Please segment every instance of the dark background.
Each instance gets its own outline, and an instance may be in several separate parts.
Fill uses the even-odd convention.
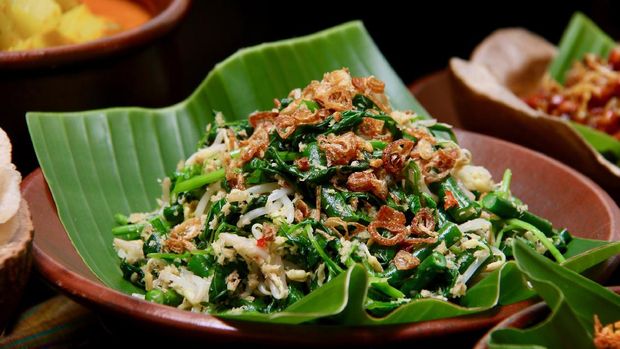
[[[15,162],[24,175],[36,168],[37,164],[24,121],[25,112],[30,110],[45,111],[71,111],[127,105],[154,107],[166,106],[181,100],[191,93],[217,62],[221,61],[240,48],[270,41],[308,34],[353,19],[363,20],[373,38],[406,84],[444,67],[451,56],[468,57],[474,47],[486,36],[498,28],[514,26],[524,27],[543,36],[556,44],[572,13],[577,10],[583,11],[614,37],[620,37],[620,4],[616,1],[497,1],[493,2],[449,1],[381,1],[371,2],[325,1],[321,0],[309,2],[220,1],[194,0],[187,17],[177,29],[154,43],[111,57],[53,68],[13,71],[0,69],[0,126],[8,132],[14,143]]]

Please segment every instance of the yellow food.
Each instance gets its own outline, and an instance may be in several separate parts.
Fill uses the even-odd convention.
[[[0,50],[16,51],[42,48],[46,47],[80,43],[98,39],[124,29],[119,23],[105,16],[95,14],[88,5],[77,0],[0,0]]]

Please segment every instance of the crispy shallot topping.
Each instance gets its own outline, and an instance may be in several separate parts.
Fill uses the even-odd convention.
[[[415,145],[413,141],[405,139],[401,139],[396,141],[389,143],[384,150],[382,158],[385,169],[392,174],[396,174],[400,173],[402,169],[405,165],[408,158],[414,146]]]
[[[245,190],[245,178],[240,170],[241,164],[241,159],[235,160],[231,160],[229,157],[228,164],[225,168],[225,177],[230,187],[234,189]]]
[[[376,169],[382,167],[383,163],[383,160],[381,159],[371,159],[369,162],[369,166]]]
[[[385,87],[385,83],[378,79],[373,76],[368,77],[356,77],[352,79],[352,83],[358,93],[362,94],[366,96],[373,102],[383,111],[388,114],[392,111],[387,97],[384,93]]]
[[[359,134],[369,139],[374,139],[388,141],[392,141],[392,136],[390,132],[384,130],[385,121],[368,117],[364,117],[358,128]]]
[[[299,169],[300,170],[305,172],[306,171],[310,170],[310,163],[308,158],[306,157],[302,157],[295,160],[294,163]]]
[[[388,193],[388,189],[386,181],[378,179],[371,169],[366,171],[353,173],[348,177],[347,182],[347,188],[352,191],[359,192],[370,192],[385,201]]]
[[[308,205],[300,198],[300,199],[296,200],[294,206],[295,206],[295,210],[294,215],[295,221],[299,222],[310,216],[310,209]]]
[[[435,219],[431,208],[421,208],[416,214],[413,219],[411,225],[409,229],[410,234],[418,236],[422,236],[426,235],[428,237],[419,237],[409,238],[405,239],[404,243],[411,245],[415,245],[423,243],[433,243],[437,241],[437,235],[434,231],[435,225]]]
[[[325,73],[321,82],[313,81],[303,92],[304,95],[312,95],[315,101],[319,103],[323,108],[335,111],[343,111],[352,109],[352,100],[355,92],[348,69],[345,68],[328,73]]]
[[[598,315],[594,315],[594,346],[598,349],[620,349],[620,321],[603,326],[600,321]]]
[[[175,253],[182,253],[186,251],[191,251],[197,248],[192,241],[202,230],[202,223],[200,218],[196,217],[187,220],[173,228],[168,237],[164,242],[164,248]]]
[[[407,233],[407,229],[405,225],[406,220],[405,215],[401,212],[384,205],[380,209],[374,221],[368,226],[368,230],[373,240],[379,244],[385,246],[393,246],[403,241]],[[380,228],[384,229],[390,232],[392,236],[388,238],[381,235],[378,230]]]
[[[325,220],[324,225],[332,230],[335,234],[341,235],[341,231],[336,228],[341,228],[345,233],[344,237],[348,239],[348,238],[357,234],[365,230],[366,230],[366,226],[356,222],[348,222],[339,217],[330,217]],[[349,227],[353,227],[352,231]]]
[[[446,177],[454,167],[459,156],[460,150],[455,147],[450,147],[452,148],[440,149],[434,152],[430,160],[424,163],[421,169],[426,183],[430,183],[439,181]]]
[[[262,158],[269,144],[269,135],[271,127],[271,123],[263,123],[258,124],[253,133],[248,139],[241,142],[242,149],[240,155],[241,165],[255,157],[259,157]]]
[[[318,136],[317,139],[319,148],[325,152],[328,166],[337,165],[344,165],[348,164],[353,160],[357,158],[360,150],[365,149],[367,143],[352,132],[348,132],[338,136],[331,134],[326,136],[322,135]]]
[[[288,114],[288,107],[281,112],[279,116],[275,120],[276,130],[281,138],[285,139],[294,133],[298,126],[303,125],[312,125],[321,122],[325,118],[324,113],[317,111],[312,111],[306,108],[300,108],[294,109]],[[291,104],[291,106],[295,106],[297,104]]]
[[[394,264],[398,270],[408,270],[412,269],[416,267],[420,264],[420,260],[416,257],[411,254],[411,253],[404,250],[399,250],[393,259]]]
[[[249,115],[249,121],[250,125],[254,128],[257,128],[258,125],[265,122],[265,123],[269,123],[273,124],[278,114],[277,112],[267,111],[263,111],[261,112],[255,112]]]

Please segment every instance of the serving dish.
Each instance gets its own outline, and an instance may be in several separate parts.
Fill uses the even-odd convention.
[[[101,107],[112,101],[117,104],[139,103],[145,105],[154,105],[173,102],[173,94],[168,87],[172,82],[170,77],[174,75],[171,71],[178,71],[178,46],[169,40],[157,40],[174,35],[173,29],[181,24],[190,6],[190,0],[140,0],[139,2],[153,17],[144,25],[97,40],[74,45],[51,47],[43,49],[11,52],[0,52],[0,93],[6,102],[1,125],[13,138],[16,167],[26,174],[37,167],[24,119],[25,113],[30,110],[79,110]],[[134,88],[134,82],[139,81],[142,88]]]
[[[310,325],[296,326],[256,324],[244,322],[225,321],[209,315],[195,314],[144,301],[108,288],[89,270],[77,253],[58,218],[54,202],[41,171],[37,169],[24,180],[23,195],[30,204],[37,233],[34,243],[34,259],[36,268],[57,288],[74,299],[116,319],[122,319],[127,323],[133,323],[154,332],[165,329],[174,336],[225,340],[232,339],[245,341],[260,340],[264,342],[291,343],[302,341],[307,344],[318,343],[380,344],[388,340],[396,342],[468,332],[487,328],[532,302],[518,303],[478,315],[403,325],[353,328],[338,326],[316,326]],[[578,236],[617,241],[620,228],[620,212],[609,196],[588,179],[569,168],[545,156],[522,147],[486,136],[459,130],[457,134],[460,144],[477,154],[477,161],[498,177],[506,166],[510,166],[517,177],[529,175],[537,179],[542,189],[537,195],[530,190],[531,183],[515,183],[514,191],[529,202],[533,210],[571,229]],[[580,202],[575,205],[562,205],[563,210],[558,210],[558,203]],[[595,231],[590,229],[594,222],[602,222]],[[609,265],[607,270],[613,269],[614,265]],[[573,189],[566,191],[567,186]]]

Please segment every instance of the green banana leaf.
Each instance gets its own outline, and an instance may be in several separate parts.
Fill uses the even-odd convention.
[[[564,83],[567,73],[575,62],[582,59],[586,53],[592,53],[606,58],[616,44],[613,39],[606,34],[594,23],[582,13],[576,12],[573,16],[560,42],[557,55],[552,62],[549,68],[549,73],[554,79],[560,83]],[[603,132],[597,130],[586,126],[571,122],[572,126],[599,152],[614,161],[620,160],[620,141]]]
[[[596,313],[604,324],[617,321],[620,313],[620,296],[571,270],[560,266],[537,254],[521,242],[517,241],[514,247],[514,253],[517,264],[538,294],[542,297],[552,311],[551,315],[541,323],[530,329],[523,330],[515,329],[504,329],[493,332],[490,337],[489,346],[494,349],[511,348],[595,348],[592,341],[593,327],[593,317]]]
[[[213,119],[213,110],[221,111],[227,119],[243,119],[256,110],[272,109],[274,97],[285,97],[291,89],[304,86],[313,79],[320,79],[323,73],[347,66],[354,75],[363,76],[373,74],[385,81],[387,93],[396,109],[413,109],[422,115],[427,113],[416,101],[382,55],[360,22],[352,22],[305,37],[242,49],[215,67],[192,95],[179,104],[164,109],[119,108],[73,113],[28,113],[27,122],[38,159],[56,203],[60,218],[78,252],[97,277],[110,287],[129,293],[139,290],[121,278],[116,255],[112,245],[113,214],[118,212],[127,213],[153,210],[161,190],[157,181],[173,171],[178,161],[193,153],[206,124]]]
[[[183,102],[164,109],[121,108],[69,113],[29,113],[26,119],[39,161],[56,203],[60,218],[78,252],[95,275],[108,286],[126,293],[141,292],[135,286],[123,279],[112,243],[113,214],[153,210],[156,205],[155,199],[160,196],[160,186],[157,181],[173,171],[178,161],[192,154],[207,122],[213,119],[213,110],[222,111],[227,119],[243,119],[254,110],[269,109],[273,98],[284,96],[293,88],[305,86],[311,79],[320,79],[324,72],[347,66],[354,75],[375,75],[386,82],[388,96],[396,109],[412,109],[425,116],[427,112],[418,104],[384,58],[360,22],[351,22],[309,36],[262,45],[242,50],[216,66],[193,94]],[[461,306],[434,299],[407,304],[383,318],[373,318],[363,310],[369,280],[362,267],[352,267],[280,314],[221,314],[222,318],[295,324],[328,317],[340,323],[375,325],[427,320],[481,312],[500,304],[506,304],[534,296],[523,283],[520,272],[512,261],[493,273],[469,290]]]

